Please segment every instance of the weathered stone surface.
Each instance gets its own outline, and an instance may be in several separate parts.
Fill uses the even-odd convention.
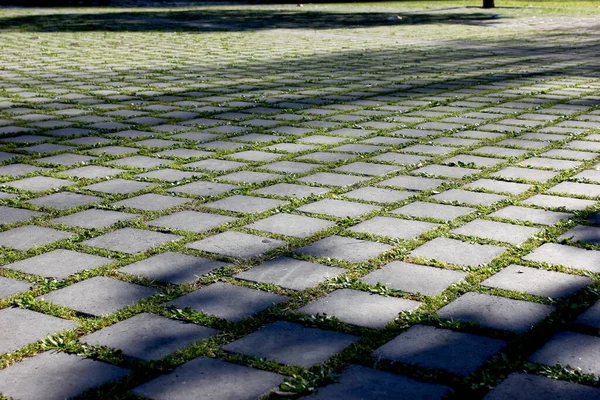
[[[508,224],[500,222],[478,219],[476,219],[458,228],[451,230],[452,233],[468,236],[474,236],[514,244],[519,244],[534,236],[536,234],[541,232],[541,229],[517,225]]]
[[[381,217],[374,217],[349,228],[351,231],[359,233],[368,233],[380,236],[392,237],[398,239],[410,239],[415,238],[425,232],[438,227],[438,224],[433,223],[409,220],[405,220],[397,218]]]
[[[43,246],[59,240],[67,239],[75,235],[74,234],[59,230],[43,227],[31,225],[26,225],[1,232],[0,233],[0,246],[12,247],[12,248],[25,251],[39,246]]]
[[[237,258],[252,258],[260,255],[275,248],[286,245],[285,241],[233,231],[228,231],[188,244],[186,247],[193,249],[200,250],[210,253],[214,253]]]
[[[572,268],[585,270],[593,272],[600,272],[600,251],[588,250],[571,246],[552,243],[546,243],[541,246],[522,258],[525,260],[561,265]]]
[[[319,231],[326,229],[335,225],[335,223],[330,221],[298,215],[290,214],[277,214],[270,217],[255,222],[244,227],[248,228],[283,235],[299,237],[308,237]]]
[[[572,332],[563,331],[556,334],[540,349],[531,355],[529,361],[551,366],[558,364],[576,369],[586,374],[600,375],[600,338],[593,336]]]
[[[175,241],[181,238],[180,236],[134,228],[124,228],[81,242],[88,246],[101,248],[124,253],[132,254],[145,251],[151,248],[171,241]]]
[[[492,245],[483,245],[463,242],[458,240],[445,238],[436,238],[417,248],[410,253],[411,256],[438,260],[443,262],[465,266],[477,267],[488,263],[503,253],[506,249],[503,247]]]
[[[339,236],[330,236],[325,238],[297,250],[297,253],[303,254],[315,257],[328,257],[337,258],[351,262],[364,262],[381,254],[393,248],[388,245],[380,243]]]
[[[483,400],[529,400],[533,397],[548,400],[576,400],[583,399],[596,400],[600,399],[600,390],[589,386],[548,378],[543,376],[520,373],[512,373],[503,381],[485,396]]]

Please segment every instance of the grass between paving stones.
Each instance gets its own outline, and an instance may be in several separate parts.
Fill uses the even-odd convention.
[[[508,132],[497,139],[482,140],[470,146],[458,147],[447,155],[436,156],[417,165],[409,165],[396,172],[377,177],[371,177],[366,181],[347,187],[327,187],[332,190],[326,194],[313,196],[303,199],[287,199],[289,204],[259,213],[249,214],[238,213],[204,207],[205,203],[238,194],[269,198],[280,198],[276,196],[258,195],[252,191],[278,182],[294,182],[299,178],[319,172],[327,172],[337,167],[357,161],[370,160],[374,156],[390,151],[397,152],[416,143],[425,144],[438,137],[452,137],[455,133],[479,127],[477,122],[459,129],[440,131],[438,135],[416,140],[412,143],[382,146],[381,150],[366,155],[354,154],[352,158],[336,162],[314,162],[318,167],[311,171],[299,174],[287,174],[276,180],[247,185],[224,194],[207,198],[177,193],[176,196],[192,198],[193,202],[158,212],[139,211],[135,209],[111,206],[111,203],[134,196],[102,194],[102,201],[94,207],[137,213],[141,216],[133,220],[118,223],[107,228],[88,230],[52,223],[52,219],[90,208],[88,205],[64,210],[57,210],[31,205],[25,201],[55,192],[54,190],[34,194],[4,186],[3,191],[20,195],[16,199],[0,200],[0,204],[47,212],[48,214],[31,220],[2,226],[0,232],[32,223],[75,233],[75,237],[23,252],[3,248],[0,260],[0,266],[59,248],[69,249],[112,258],[112,263],[96,269],[75,274],[64,280],[44,278],[15,271],[6,268],[0,269],[0,276],[10,277],[27,281],[35,285],[31,291],[0,301],[0,309],[13,305],[76,321],[82,326],[71,331],[50,336],[40,342],[28,345],[13,353],[0,355],[0,366],[5,367],[42,351],[52,349],[82,355],[132,369],[133,374],[113,384],[109,384],[86,393],[83,398],[136,398],[126,392],[134,387],[199,356],[217,357],[228,361],[284,374],[289,377],[287,383],[281,386],[281,390],[299,393],[307,392],[334,380],[337,373],[350,364],[359,364],[404,374],[428,381],[450,385],[456,389],[449,398],[477,397],[483,394],[513,371],[525,370],[555,378],[599,386],[593,377],[565,367],[546,367],[525,362],[526,358],[552,335],[566,326],[596,334],[596,332],[568,325],[576,316],[600,298],[598,283],[600,275],[578,270],[520,259],[543,243],[555,242],[560,235],[575,225],[589,224],[586,219],[595,213],[596,207],[575,213],[575,217],[550,227],[543,227],[542,233],[519,245],[510,245],[476,237],[451,234],[450,230],[487,215],[509,204],[516,204],[536,193],[540,193],[560,182],[571,180],[576,173],[591,168],[596,164],[594,160],[586,161],[577,168],[566,170],[544,183],[530,182],[535,186],[520,195],[513,195],[508,199],[490,206],[477,206],[475,212],[450,221],[445,221],[436,228],[424,233],[417,238],[403,241],[386,237],[350,232],[347,228],[375,216],[380,216],[438,222],[430,218],[413,218],[389,213],[394,209],[417,200],[435,202],[429,198],[432,194],[463,186],[480,178],[489,177],[491,173],[548,150],[561,148],[564,144],[582,138],[595,131],[589,129],[584,133],[570,136],[564,141],[548,143],[543,149],[531,150],[519,157],[507,158],[504,162],[492,167],[481,168],[480,172],[462,179],[452,179],[436,188],[415,193],[410,199],[384,204],[354,199],[353,202],[382,206],[381,210],[371,212],[355,218],[336,218],[318,213],[313,216],[337,222],[335,226],[305,238],[295,238],[244,228],[247,224],[281,212],[301,214],[296,209],[301,206],[322,199],[345,199],[344,194],[356,188],[372,186],[392,177],[412,174],[415,169],[427,165],[443,164],[444,160],[458,154],[466,154],[479,147],[493,145],[509,137],[516,137],[520,135]],[[370,355],[372,351],[416,323],[436,326],[495,337],[510,339],[512,343],[502,353],[485,363],[477,372],[466,378],[457,377],[443,371],[402,365],[374,360]],[[310,326],[350,333],[362,337],[361,342],[351,346],[321,365],[307,369],[282,365],[273,361],[222,352],[221,347],[275,320],[286,320]],[[142,312],[151,312],[168,317],[219,329],[222,333],[187,347],[157,362],[142,362],[128,359],[117,351],[97,346],[89,346],[76,341],[80,337]],[[222,66],[216,66],[216,74],[208,67],[206,80],[214,84],[209,89],[219,89],[226,96],[230,90],[235,90],[236,96],[230,101],[209,101],[194,105],[198,107],[207,107],[204,112],[199,112],[199,117],[214,117],[217,108],[226,108],[231,112],[246,111],[248,104],[265,107],[270,107],[269,92],[255,96],[252,89],[235,89],[235,83],[226,81],[227,70],[233,70],[235,74],[257,76],[261,83],[267,83],[266,89],[272,88],[285,96],[316,90],[312,98],[318,100],[328,93],[318,92],[332,84],[320,82],[335,70],[324,68],[324,72],[306,76],[299,68],[291,75],[296,82],[288,83],[287,89],[277,89],[281,84],[278,80],[253,73],[256,65],[258,71],[262,66],[260,56],[267,55],[266,69],[273,56],[268,50],[258,51],[256,56],[248,55],[236,47],[235,40],[241,38],[241,34],[213,33],[207,43],[208,48],[212,43],[219,42],[214,51],[215,57],[223,57]],[[512,77],[528,78],[528,72],[532,66],[537,67],[539,62],[536,58],[498,59],[493,55],[489,61],[497,68],[508,73],[504,76],[494,76],[498,71],[474,68],[474,81],[454,87],[451,82],[464,78],[454,70],[446,70],[448,66],[434,64],[422,65],[422,60],[402,67],[408,74],[399,78],[396,82],[412,84],[410,88],[387,88],[388,83],[377,83],[369,87],[377,90],[360,92],[366,85],[333,92],[338,96],[352,96],[358,99],[410,91],[406,99],[424,99],[422,103],[410,106],[407,112],[402,115],[423,111],[452,104],[458,97],[441,97],[431,96],[427,89],[439,90],[457,91],[476,87],[486,82],[499,83]],[[463,322],[440,320],[434,315],[435,311],[467,292],[485,293],[557,306],[557,310],[550,317],[528,333],[521,335],[487,329]],[[352,326],[327,315],[308,316],[294,312],[297,308],[340,288],[349,288],[389,296],[401,297],[424,302],[423,306],[413,312],[405,312],[380,331]],[[110,315],[97,318],[88,318],[65,308],[47,303],[36,298],[52,291],[95,276],[104,276],[162,289],[161,293]],[[166,302],[213,283],[219,281],[289,296],[289,301],[271,308],[238,323],[233,323],[187,309],[183,310],[164,306]],[[592,277],[596,283],[564,300],[547,299],[523,293],[480,287],[480,283],[490,276],[513,263],[545,269]],[[463,270],[469,273],[465,280],[432,297],[393,290],[381,285],[368,285],[360,282],[359,278],[393,260],[403,260],[443,268]],[[277,255],[283,255],[345,268],[347,272],[339,277],[303,291],[297,292],[281,288],[271,284],[258,284],[234,278],[236,274]],[[191,283],[174,286],[118,272],[118,268],[166,251],[174,251],[226,261],[228,265]],[[409,251],[437,237],[451,237],[474,243],[503,245],[508,248],[507,252],[485,267],[477,268],[467,268],[428,259],[410,258]],[[242,261],[185,248],[185,244],[230,230],[286,240],[288,244],[254,259]],[[365,263],[354,263],[328,258],[316,258],[305,255],[294,255],[291,251],[333,234],[386,243],[392,245],[393,249]],[[90,247],[80,244],[82,240],[108,233],[124,227],[132,227],[161,232],[173,233],[183,236],[180,240],[157,246],[140,254],[128,255]],[[596,85],[592,92],[575,93],[547,104],[540,104],[537,110],[516,111],[512,114],[485,120],[487,124],[529,112],[542,111],[554,105],[566,103],[576,98],[598,93],[597,78],[574,79],[548,90],[517,93],[523,84],[519,81],[506,87],[499,87],[504,92],[514,89],[516,92],[495,102],[468,108],[471,113],[509,101],[526,100],[532,96],[543,96],[548,93],[585,86],[591,83]],[[179,210],[194,210],[232,216],[239,219],[202,233],[194,233],[168,228],[154,228],[144,223]],[[266,171],[260,168],[269,162],[248,162],[243,166],[224,172],[200,171],[205,175],[171,183],[153,179],[134,177],[138,173],[162,169],[158,167],[148,169],[123,166],[117,167],[126,170],[115,177],[156,183],[160,186],[139,191],[135,195],[146,193],[171,194],[168,189],[193,181],[221,181],[220,177],[236,171]],[[283,155],[278,161],[291,161],[298,157],[313,151],[289,153],[264,149],[265,143],[245,143],[243,148],[234,151],[216,150],[209,156],[190,159],[174,157],[164,157],[176,162],[167,167],[184,171],[192,171],[183,164],[209,158],[236,160],[232,154],[242,150],[257,150]],[[334,128],[361,128],[360,124],[367,122],[391,122],[389,115],[375,116],[366,115],[355,121],[343,122],[331,129],[320,128],[303,135],[291,135],[281,134],[281,137],[267,144],[294,143],[297,139],[317,135],[329,135]],[[83,189],[82,186],[107,180],[103,178],[90,180],[69,177],[60,173],[72,167],[53,165],[53,171],[28,174],[24,176],[46,176],[73,180],[73,185],[60,190],[95,195],[99,193]],[[40,51],[35,57],[62,57],[69,52],[65,35],[54,37],[43,35]],[[143,139],[123,139],[114,137],[109,130],[98,130],[98,136],[110,138],[111,142],[102,145],[119,145],[139,148],[137,155],[154,156],[156,150],[136,144]],[[348,74],[359,82],[365,73],[369,73],[368,78],[376,79],[379,73],[385,75],[386,69],[378,69],[377,62],[350,61],[358,69]],[[364,105],[352,104],[353,109],[333,108],[316,100],[312,106],[306,101],[305,108],[328,108],[337,116],[354,116],[355,110],[378,111],[379,107],[368,103]],[[373,129],[373,133],[360,138],[349,137],[340,143],[318,146],[318,151],[327,151],[344,144],[361,142],[366,139],[394,135],[396,128],[384,129]],[[159,78],[172,73],[171,68],[180,68],[184,70],[189,63],[183,58],[170,60],[165,68],[147,69],[144,73],[148,79]],[[18,162],[48,167],[52,165],[35,161],[41,156],[25,154],[21,149],[22,145],[2,143],[0,150],[19,154]],[[563,82],[562,70],[574,66],[552,65],[549,60],[547,65],[541,65],[543,73],[554,72],[549,77],[538,78],[541,83]],[[303,119],[296,121],[282,120],[280,126],[299,126],[309,118],[327,120],[317,114],[309,116],[302,114],[302,108],[282,108],[281,113],[299,115]],[[121,110],[137,111],[143,109],[134,104],[124,105],[118,98],[111,98],[111,94],[100,94],[92,96],[105,103],[121,106]],[[553,126],[565,120],[574,120],[577,116],[590,112],[591,107],[574,114],[561,116],[557,119],[534,128],[527,128],[527,132],[536,132],[548,126]],[[436,49],[411,49],[406,51],[410,56],[434,57],[441,57]],[[124,45],[123,40],[128,34],[116,32],[103,34],[109,45],[113,39],[115,48]],[[111,166],[111,161],[125,158],[129,155],[112,156],[105,155],[85,164]],[[101,114],[96,107],[83,105],[76,100],[64,102],[75,108],[87,111],[91,114]],[[160,150],[180,148],[203,148],[195,142],[183,140],[179,143]],[[449,112],[443,115],[423,117],[424,122],[437,122],[462,112]],[[498,90],[490,88],[484,92],[473,93],[463,92],[465,98],[496,94]],[[234,119],[224,125],[245,126],[245,121],[252,119],[257,115],[250,115],[246,118]],[[103,35],[87,36],[82,34],[72,43],[91,42]],[[357,54],[366,57],[369,52],[360,49],[364,42],[355,44],[344,42],[345,46],[358,49]],[[16,102],[23,103],[21,96],[4,90],[1,95]],[[89,88],[68,87],[70,92],[89,97]],[[70,152],[86,155],[94,155],[88,151],[101,146],[86,146]],[[128,81],[126,70],[114,70],[113,77],[123,81]],[[171,140],[176,133],[168,132],[160,133],[152,132],[153,137]],[[271,133],[271,127],[251,127],[251,133]],[[220,140],[233,140],[247,133],[222,134]],[[26,106],[42,113],[48,112],[43,105],[33,103]],[[394,100],[378,101],[391,105],[402,105],[407,101],[398,98]],[[115,90],[114,86],[99,82],[95,90]],[[25,88],[44,93],[37,83],[21,85]],[[36,79],[36,72],[26,70],[20,74],[25,78]],[[161,117],[162,110],[147,111],[147,117]],[[295,51],[300,62],[309,48],[303,48]],[[503,221],[526,226],[539,226],[531,223],[508,220]],[[52,143],[66,141],[67,137],[54,137],[47,140]],[[597,245],[583,244],[572,244],[583,248],[600,249]],[[18,178],[0,177],[0,186]],[[327,99],[329,104],[346,103],[345,99]],[[323,42],[317,51],[328,50],[331,42]],[[405,128],[415,128],[420,122],[404,122]],[[166,86],[165,92],[176,93],[177,86]],[[84,71],[84,68],[71,64],[70,71]],[[155,104],[172,105],[175,100],[163,100]],[[93,47],[82,49],[84,55],[98,49]],[[135,128],[142,131],[151,130],[152,126],[140,126]],[[584,67],[589,61],[582,59],[576,62]],[[229,103],[244,102],[244,105],[229,107]],[[82,121],[71,127],[88,127]],[[388,49],[383,49],[382,53],[395,49],[387,43]],[[0,165],[9,165],[16,160],[7,160]],[[178,119],[167,119],[166,123],[177,123]],[[28,126],[24,121],[13,124],[19,126]],[[190,130],[201,130],[207,126],[197,126]],[[35,43],[40,39],[28,38],[28,42]],[[195,107],[176,105],[177,109]],[[395,165],[390,162],[376,162],[385,165]],[[262,114],[262,118],[269,119],[269,114]],[[345,175],[360,175],[350,173],[336,172]],[[474,167],[467,163],[459,167]],[[322,185],[308,183],[307,185],[318,187]],[[456,35],[464,34],[460,30],[456,30]],[[586,196],[567,195],[576,198]],[[441,90],[439,85],[448,85]],[[128,118],[113,118],[124,121]],[[12,34],[19,38],[24,38],[18,34]],[[286,100],[283,96],[275,100]],[[182,86],[187,90],[192,86]],[[44,92],[51,97],[52,92]],[[49,155],[66,153],[57,152]],[[476,191],[489,192],[481,189]],[[535,77],[535,72],[529,75]]]

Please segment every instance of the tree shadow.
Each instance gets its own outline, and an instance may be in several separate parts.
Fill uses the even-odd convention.
[[[396,25],[452,24],[461,25],[488,25],[498,23],[491,15],[483,12],[467,13],[409,13],[367,12],[347,13],[339,12],[270,10],[260,9],[252,9],[250,5],[248,9],[211,9],[193,10],[125,11],[94,13],[63,13],[7,17],[0,19],[0,30],[18,30],[34,32],[82,32],[107,31],[152,32],[172,31],[197,32],[228,31],[253,31],[273,29],[318,29],[363,28]]]

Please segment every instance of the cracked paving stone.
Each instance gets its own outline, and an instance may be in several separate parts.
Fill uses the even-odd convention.
[[[392,246],[381,243],[334,235],[317,241],[311,244],[296,250],[296,253],[316,257],[331,258],[335,258],[351,262],[365,262],[372,258],[376,257],[383,253],[392,249]]]
[[[169,302],[168,305],[176,307],[181,309],[190,308],[198,312],[219,317],[234,322],[238,322],[246,318],[254,315],[274,305],[287,301],[287,297],[254,289],[230,284],[222,282],[217,282]]]
[[[52,251],[12,263],[4,266],[6,268],[34,275],[64,279],[73,274],[86,270],[92,270],[105,265],[113,263],[111,259],[104,257],[62,249],[57,249]]]
[[[181,239],[181,236],[134,228],[124,228],[81,242],[85,245],[129,254],[133,254],[145,251],[156,246]]]
[[[159,290],[110,278],[100,276],[96,276],[55,291],[50,292],[38,298],[38,300],[42,300],[92,316],[100,316],[110,314],[125,307],[130,306],[143,299],[157,294]]]
[[[228,231],[186,245],[187,248],[238,258],[247,259],[254,258],[278,247],[287,245],[287,242],[280,240],[238,232]]]
[[[337,332],[305,327],[297,324],[283,321],[277,321],[222,347],[225,351],[274,360],[282,364],[299,366],[307,368],[315,364],[322,363],[337,353],[359,340],[359,337]]]
[[[468,243],[458,240],[440,237],[438,237],[418,247],[411,252],[409,256],[416,257],[420,257],[428,259],[434,259],[443,262],[468,267],[468,266],[475,267],[481,266],[487,264],[505,252],[507,248],[493,245],[484,245],[473,243]]]

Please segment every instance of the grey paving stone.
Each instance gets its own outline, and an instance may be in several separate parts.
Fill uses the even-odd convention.
[[[577,318],[575,322],[579,324],[586,325],[598,328],[600,327],[600,301],[597,301],[593,306],[588,309]]]
[[[509,180],[523,180],[537,182],[544,182],[555,177],[560,172],[535,169],[522,168],[514,167],[507,167],[499,171],[491,174],[491,176],[498,177]]]
[[[96,345],[123,350],[123,355],[147,361],[157,360],[184,348],[196,342],[217,334],[217,330],[190,323],[186,323],[147,313],[143,313],[80,338],[81,342],[91,345]]]
[[[17,198],[18,196],[18,195],[11,193],[0,192],[0,199],[10,199]]]
[[[505,162],[506,160],[495,158],[477,156],[469,155],[457,155],[457,156],[449,158],[443,161],[447,164],[452,165],[460,165],[462,164],[466,166],[473,165],[477,167],[491,167],[501,163]]]
[[[426,217],[441,220],[451,220],[475,211],[475,209],[467,207],[449,205],[416,201],[394,210],[391,213],[416,217]]]
[[[171,372],[148,382],[132,390],[133,394],[157,400],[170,400],[191,398],[206,400],[210,399],[219,400],[246,400],[259,398],[277,388],[283,380],[283,376],[273,373],[226,362],[218,359],[200,357],[182,365]]]
[[[542,153],[541,156],[548,157],[564,158],[568,159],[581,160],[589,160],[593,159],[597,157],[596,153],[585,152],[572,150],[558,149],[555,149]]]
[[[0,354],[12,352],[28,344],[44,339],[47,335],[56,333],[60,331],[73,329],[79,326],[75,322],[28,310],[14,307],[10,307],[0,310]],[[1,376],[4,370],[0,370],[0,384],[4,381]],[[1,393],[6,394],[3,390]]]
[[[413,192],[372,187],[364,187],[342,194],[346,197],[354,199],[383,203],[394,203],[408,198],[416,194]]]
[[[533,185],[513,182],[508,182],[491,179],[479,179],[469,184],[464,186],[465,189],[482,189],[498,193],[505,193],[517,195],[521,194],[533,187]]]
[[[139,152],[139,149],[130,147],[120,146],[106,146],[104,147],[100,147],[88,150],[91,153],[98,155],[106,154],[116,156],[127,154],[135,153]]]
[[[213,182],[198,181],[168,189],[169,193],[170,192],[182,193],[192,195],[205,197],[210,196],[216,196],[230,191],[238,188],[241,186],[236,185]]]
[[[528,400],[535,396],[536,398],[548,400],[574,400],[583,399],[596,400],[600,399],[600,390],[589,386],[548,378],[543,376],[533,375],[522,373],[512,373],[503,381],[485,396],[483,400]]]
[[[239,182],[245,184],[259,183],[279,179],[284,175],[276,174],[266,173],[251,171],[240,171],[218,177],[219,181],[220,180],[235,182]]]
[[[5,185],[18,189],[23,190],[34,192],[42,192],[53,189],[57,189],[74,184],[71,180],[60,179],[42,176],[36,176],[34,177],[26,178],[16,181],[6,182]]]
[[[44,352],[0,371],[0,392],[7,396],[24,400],[44,399],[49,400],[61,400],[75,397],[88,390],[100,385],[125,377],[130,371],[126,369],[114,366],[106,363],[61,352]],[[23,376],[27,376],[28,384],[23,384]]]
[[[46,171],[50,171],[50,168],[46,168],[28,165],[29,164],[23,164],[17,163],[19,164],[12,164],[0,166],[0,176],[8,176],[15,177],[35,172]]]
[[[97,158],[90,156],[85,156],[77,154],[66,153],[62,154],[38,159],[36,161],[44,163],[55,164],[66,166],[71,166],[82,163],[88,162]]]
[[[540,349],[530,356],[529,361],[541,364],[553,366],[557,364],[564,366],[569,366],[586,374],[600,375],[600,338],[593,336],[572,332],[560,332],[555,335]]]
[[[418,164],[423,161],[426,161],[430,159],[430,157],[424,156],[389,152],[391,153],[384,153],[377,156],[370,158],[373,160],[388,162],[395,164],[402,165],[409,165]]]
[[[493,156],[509,158],[510,157],[519,157],[523,155],[529,153],[525,150],[520,150],[516,149],[499,147],[491,146],[484,146],[479,148],[472,151],[472,153],[479,154],[489,155]]]
[[[206,151],[195,150],[184,148],[177,148],[175,149],[167,150],[156,153],[159,157],[172,157],[187,158],[185,159],[191,158],[195,158],[209,156],[213,153]]]
[[[244,163],[233,161],[213,159],[209,159],[186,164],[183,166],[190,168],[221,172],[232,170],[247,165]]]
[[[179,240],[181,236],[134,228],[123,228],[82,242],[82,244],[93,247],[96,247],[129,254],[133,254],[141,252],[162,244],[172,241]]]
[[[458,228],[451,230],[452,233],[468,236],[473,236],[514,244],[519,244],[527,240],[537,234],[541,232],[541,229],[519,225],[514,225],[500,222],[478,219],[476,219]]]
[[[181,309],[190,308],[201,313],[212,315],[234,322],[237,322],[256,314],[274,305],[287,301],[287,297],[254,289],[229,284],[221,282],[218,282],[202,288],[170,302],[167,304]]]
[[[200,233],[207,231],[217,226],[235,221],[235,218],[216,214],[206,213],[194,211],[181,211],[149,221],[146,225],[158,227],[166,227],[179,230]]]
[[[83,187],[83,189],[110,194],[126,194],[133,193],[138,191],[156,186],[156,184],[135,181],[131,180],[121,179],[114,179],[112,180],[104,181],[99,183],[88,185]]]
[[[239,232],[227,231],[186,245],[187,248],[204,251],[210,253],[214,253],[232,257],[247,259],[256,257],[275,248],[283,246],[288,243],[284,241]]]
[[[143,195],[112,203],[113,206],[120,206],[148,211],[160,211],[187,203],[191,201],[191,199],[182,198],[173,196],[168,196],[156,194],[145,194]]]
[[[316,202],[305,205],[298,208],[298,211],[329,215],[340,218],[349,217],[357,217],[375,210],[378,210],[382,207],[360,203],[331,199],[324,199]]]
[[[451,189],[435,195],[431,197],[438,201],[455,202],[472,205],[489,206],[503,200],[508,199],[508,197],[504,195],[486,193],[474,192],[456,189]]]
[[[486,361],[508,345],[507,341],[480,336],[422,325],[415,325],[389,342],[372,352],[373,357],[422,367],[443,369],[454,374],[466,376],[474,372]]]
[[[503,247],[492,245],[483,245],[472,243],[468,243],[457,240],[440,237],[432,240],[417,248],[410,253],[411,256],[432,259],[452,264],[475,267],[487,264],[500,255],[507,249]]]
[[[209,273],[214,270],[224,267],[225,263],[201,257],[192,256],[184,254],[171,252],[166,252],[128,265],[118,270],[132,275],[141,276],[158,281],[177,285],[198,280],[201,276]]]
[[[548,189],[549,193],[558,193],[556,194],[564,193],[572,195],[577,195],[591,197],[596,197],[600,196],[600,185],[584,183],[566,182],[562,182]]]
[[[427,400],[442,399],[445,394],[449,392],[450,388],[445,386],[417,381],[407,377],[401,376],[387,372],[367,368],[360,366],[352,365],[341,374],[339,381],[328,385],[323,388],[319,389],[317,393],[306,398],[322,400],[336,398],[348,400],[354,400],[379,399],[384,398],[400,400]]]
[[[324,152],[315,152],[295,158],[298,160],[314,161],[327,162],[335,162],[352,158],[356,156],[349,154],[344,154]]]
[[[402,149],[402,152],[413,153],[419,153],[426,154],[432,156],[441,155],[445,155],[450,153],[456,150],[454,147],[438,146],[420,144],[411,146]]]
[[[315,257],[322,257],[326,258],[330,257],[352,262],[365,262],[383,253],[392,249],[392,247],[388,245],[380,243],[333,235],[296,250],[296,252],[302,254]]]
[[[349,139],[343,138],[330,136],[318,135],[313,135],[298,139],[297,141],[302,143],[319,144],[336,144],[347,140]]]
[[[330,221],[298,215],[282,213],[284,214],[277,214],[245,226],[247,228],[283,235],[301,237],[307,237],[317,232],[335,225],[335,223]]]
[[[355,162],[334,169],[334,171],[338,171],[347,172],[365,175],[372,176],[380,176],[400,170],[400,168],[398,167],[388,165],[371,163],[361,162]]]
[[[205,174],[201,173],[196,173],[192,172],[166,168],[134,175],[139,178],[145,178],[161,180],[173,183],[183,180],[192,178],[195,176],[201,176]]]
[[[412,239],[418,237],[424,232],[435,228],[439,225],[433,223],[409,220],[405,220],[397,218],[381,217],[374,217],[349,228],[350,231],[361,233],[368,233],[380,236],[391,237],[397,239]]]
[[[524,292],[538,296],[559,298],[568,296],[592,283],[590,278],[549,271],[512,264],[484,281],[481,284],[485,286],[515,291]]]
[[[11,247],[15,249],[25,251],[39,246],[43,246],[59,240],[67,239],[75,235],[71,233],[50,228],[31,225],[27,225],[0,232],[0,246]]]
[[[289,203],[279,200],[256,197],[252,196],[238,195],[234,195],[217,201],[203,204],[204,207],[212,208],[244,213],[254,213],[263,212]]]
[[[577,225],[561,235],[558,239],[563,239],[575,242],[593,243],[596,244],[600,243],[600,228],[596,227],[590,226]]]
[[[553,306],[544,305],[542,304],[477,293],[470,292],[463,295],[449,304],[437,311],[437,315],[441,318],[446,319],[477,323],[483,327],[517,332],[522,333],[527,331],[555,310]]]
[[[278,321],[263,327],[257,331],[246,336],[223,347],[225,351],[243,354],[258,357],[271,359],[283,364],[301,366],[307,368],[315,364],[321,363],[360,339],[358,337],[342,333],[306,327],[288,322]]]
[[[447,166],[441,165],[434,164],[423,167],[414,170],[413,173],[420,174],[424,174],[434,176],[439,176],[460,179],[477,173],[481,170],[471,168],[461,167]]]
[[[529,198],[523,202],[523,204],[541,206],[539,207],[550,208],[569,210],[583,210],[596,204],[593,200],[576,199],[572,198],[539,194]]]
[[[143,299],[151,296],[159,292],[157,289],[147,287],[101,276],[97,276],[76,283],[58,290],[43,295],[39,299],[65,307],[89,315],[96,316],[107,315],[125,307],[130,306]]]
[[[571,246],[552,243],[545,243],[530,253],[523,257],[524,260],[539,262],[544,262],[550,264],[561,265],[567,267],[595,272],[600,272],[600,251],[590,250],[583,249]]]
[[[37,198],[30,200],[27,202],[41,207],[46,207],[60,209],[66,209],[94,203],[102,200],[102,197],[66,192],[60,192]]]
[[[171,164],[175,161],[165,159],[161,159],[152,157],[144,156],[133,156],[129,157],[123,158],[110,162],[113,164],[120,166],[124,166],[140,168],[153,168],[162,165],[166,165]]]
[[[542,168],[549,168],[559,170],[563,170],[576,168],[583,163],[575,161],[560,160],[544,158],[534,157],[523,160],[518,164],[525,167]]]
[[[378,183],[380,184],[378,185],[385,186],[399,187],[412,190],[430,190],[435,188],[446,182],[447,180],[430,178],[409,176],[399,176]]]
[[[285,197],[294,197],[301,198],[308,197],[312,195],[317,195],[324,194],[330,191],[329,189],[313,187],[302,185],[291,184],[285,183],[280,183],[273,185],[269,186],[253,191],[253,193],[278,196]]]
[[[98,229],[107,227],[115,224],[121,221],[126,221],[137,218],[141,215],[137,214],[134,214],[101,209],[90,209],[51,220],[50,222],[88,229]]]
[[[0,226],[6,224],[11,224],[17,222],[25,221],[39,216],[45,215],[45,213],[35,211],[4,206],[0,206]]]
[[[553,225],[559,222],[559,221],[573,217],[573,214],[561,212],[556,212],[523,207],[515,206],[509,206],[496,211],[488,216],[509,219],[520,221],[526,221],[542,225]]]
[[[422,303],[416,301],[393,297],[387,297],[360,291],[348,289],[339,289],[297,310],[299,312],[309,314],[323,314],[335,317],[344,322],[354,325],[376,329],[380,329],[396,318],[400,312],[413,310],[419,307]]]
[[[320,166],[307,163],[287,161],[281,161],[261,166],[260,168],[278,172],[289,173],[303,173],[311,170]]]
[[[86,270],[92,270],[101,266],[109,264],[113,262],[111,259],[94,255],[62,249],[58,249],[6,265],[4,267],[14,270],[40,276],[64,279],[73,274]]]
[[[299,182],[312,183],[328,186],[343,187],[350,186],[363,181],[368,180],[368,178],[359,177],[351,175],[339,174],[325,172],[321,172],[315,174],[306,176],[298,179]]]
[[[0,300],[2,300],[9,297],[31,289],[35,286],[30,283],[22,281],[16,279],[8,278],[0,276]]]
[[[379,269],[368,274],[361,279],[364,282],[371,285],[381,284],[392,289],[413,293],[419,293],[430,296],[434,296],[445,290],[451,285],[465,278],[467,274],[464,272],[449,270],[397,261],[393,261]]]
[[[72,169],[60,172],[63,175],[72,176],[81,178],[92,179],[102,178],[107,177],[111,177],[119,174],[126,171],[125,170],[95,165],[91,165]]]
[[[13,158],[18,156],[19,155],[11,153],[0,151],[0,162],[2,162]]]
[[[334,278],[347,271],[342,268],[331,267],[315,263],[293,259],[288,257],[278,257],[236,275],[237,278],[258,282],[274,284],[287,289],[298,290],[303,290],[315,286],[328,279]]]

